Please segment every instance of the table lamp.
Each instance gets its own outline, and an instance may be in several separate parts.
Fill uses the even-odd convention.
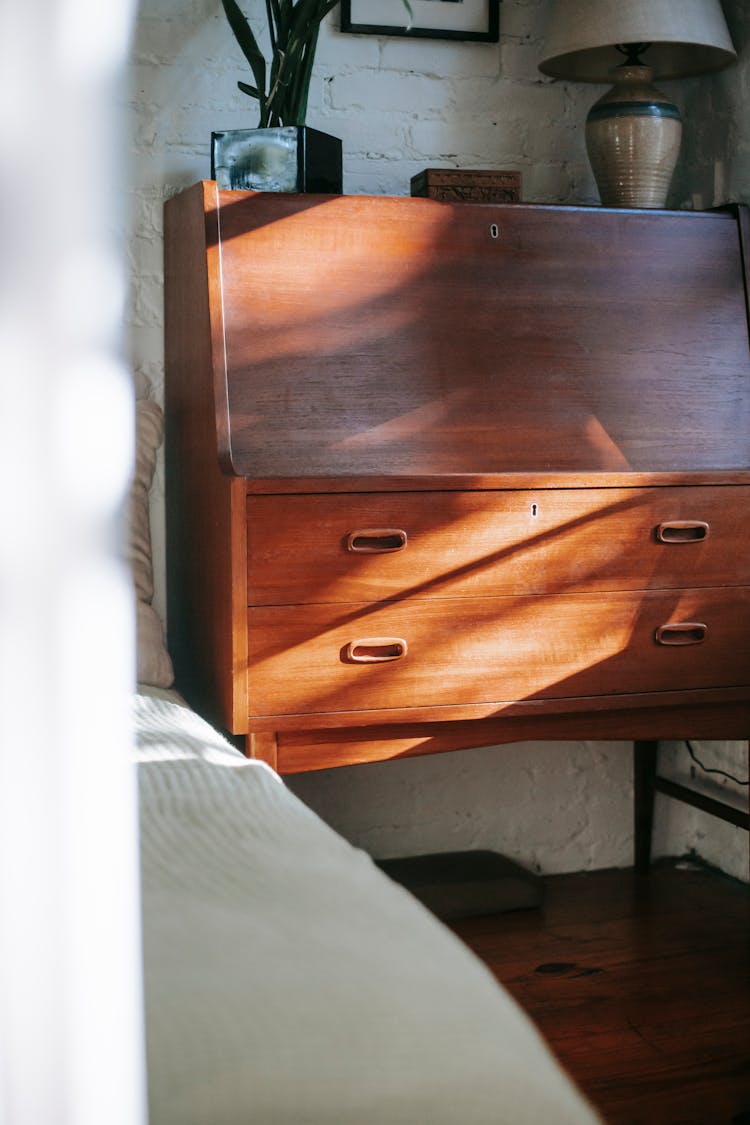
[[[615,85],[590,109],[586,124],[586,146],[603,205],[615,207],[664,208],[680,145],[682,126],[678,108],[651,84],[653,78],[671,79],[718,71],[737,59],[719,0],[556,0],[546,35],[545,56],[538,66],[542,73],[561,79],[598,83],[614,81]]]

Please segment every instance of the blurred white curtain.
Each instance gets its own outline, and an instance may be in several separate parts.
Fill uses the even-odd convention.
[[[123,259],[113,232],[118,228],[122,151],[115,106],[133,17],[130,0],[5,0],[0,6],[0,1121],[12,1125],[128,1125],[145,1120],[139,947],[136,800],[130,753],[130,709],[134,647],[130,585],[121,561],[122,511],[133,451],[131,388],[119,355],[124,283]]]

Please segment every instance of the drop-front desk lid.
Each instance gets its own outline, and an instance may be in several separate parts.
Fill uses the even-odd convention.
[[[210,183],[197,186],[205,217],[213,370],[220,452],[225,468],[254,480],[292,478],[411,480],[533,473],[675,474],[717,472],[732,476],[750,468],[750,362],[742,246],[745,210],[705,213],[652,212],[533,205],[447,204],[425,199],[220,192]]]

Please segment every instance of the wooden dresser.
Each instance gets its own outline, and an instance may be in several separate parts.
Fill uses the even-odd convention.
[[[178,685],[191,702],[283,773],[532,738],[745,738],[750,730],[750,379],[745,259],[750,243],[746,211],[675,213],[528,205],[450,204],[415,198],[298,196],[221,192],[209,181],[176,196],[166,206],[166,373],[169,632]]]

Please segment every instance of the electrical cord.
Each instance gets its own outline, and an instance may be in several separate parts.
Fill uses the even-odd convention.
[[[739,785],[746,786],[750,785],[750,779],[742,780],[727,772],[719,768],[715,768],[707,767],[697,756],[690,740],[685,740],[686,745],[690,756],[695,763],[705,772],[711,774],[717,774],[723,776]]]

